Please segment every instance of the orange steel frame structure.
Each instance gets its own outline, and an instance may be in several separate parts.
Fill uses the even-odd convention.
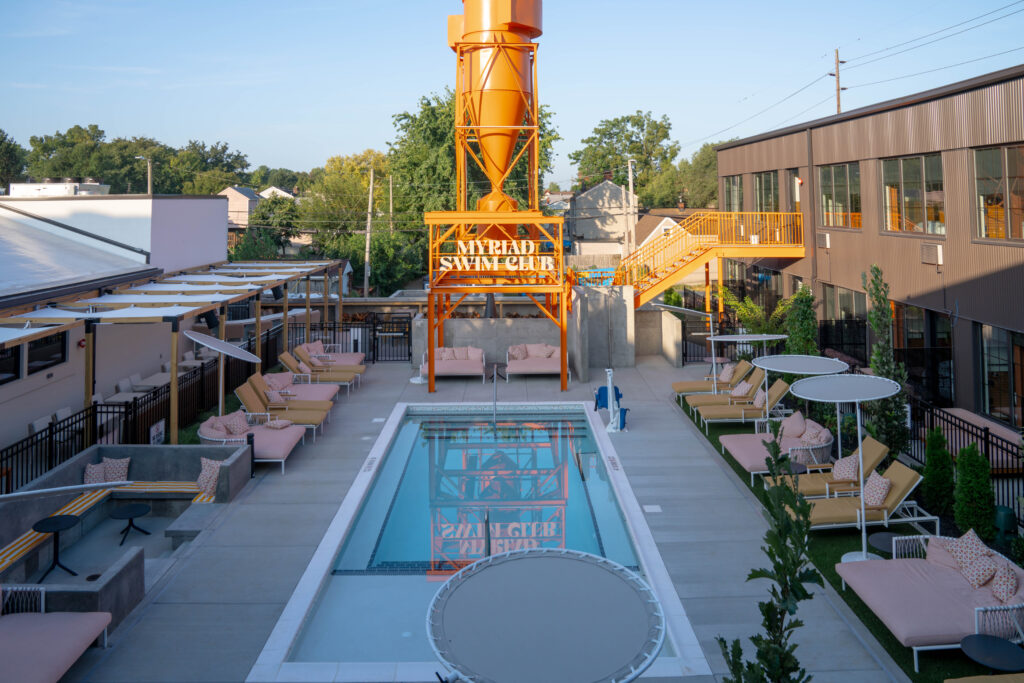
[[[427,351],[428,392],[435,392],[434,346],[444,346],[444,321],[450,317],[468,294],[524,293],[560,330],[561,390],[567,389],[566,327],[572,286],[565,276],[563,258],[563,218],[542,215],[539,209],[539,109],[536,91],[537,75],[536,44],[529,42],[500,42],[497,38],[492,42],[454,42],[457,58],[455,133],[457,177],[456,212],[427,212],[424,218],[430,234]],[[480,94],[472,92],[467,76],[474,58],[488,60],[488,76],[501,69],[504,74],[513,74],[525,107],[524,119],[501,125],[478,125],[482,117],[477,108],[486,102]],[[469,209],[468,174],[471,160],[489,177],[493,190],[499,189],[512,171],[525,158],[528,164],[528,210],[492,211],[473,211]],[[469,269],[445,268],[442,260],[466,253],[467,247],[475,248],[482,240],[532,245],[530,265],[534,266],[545,256],[550,267]],[[515,137],[521,147],[497,178],[483,138],[494,133]],[[516,64],[524,52],[529,60],[530,82],[525,82],[527,75],[518,72]]]

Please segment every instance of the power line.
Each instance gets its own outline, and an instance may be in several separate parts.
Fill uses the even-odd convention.
[[[819,106],[824,103],[834,99],[834,95],[830,94],[823,99],[779,123],[772,127],[772,129],[778,128],[792,120],[801,116],[807,112]]]
[[[880,84],[944,70],[992,58],[1019,51],[1024,50],[1024,46],[993,54],[937,68],[890,78],[872,82],[848,86],[848,88],[857,88]]]
[[[981,27],[1017,14],[1024,12],[1024,9],[1020,9],[967,28],[908,48],[847,67],[848,70],[857,68],[902,54],[946,39]]]

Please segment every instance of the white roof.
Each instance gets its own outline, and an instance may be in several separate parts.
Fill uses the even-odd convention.
[[[807,400],[830,403],[857,403],[884,399],[896,394],[902,389],[897,382],[883,377],[858,374],[842,374],[838,375],[811,377],[794,382],[789,391],[796,397]]]
[[[175,317],[186,316],[196,310],[194,306],[165,306],[163,307],[131,307],[99,312],[89,312],[84,310],[74,309],[46,308],[17,315],[11,318],[36,319],[80,319],[117,320],[140,318],[165,317]]]

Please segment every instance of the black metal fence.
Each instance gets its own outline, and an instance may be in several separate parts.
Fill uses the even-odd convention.
[[[868,365],[869,357],[868,352],[867,321],[856,319],[846,320],[819,320],[819,332],[818,345],[820,350],[823,354],[844,360],[854,367],[862,367]]]
[[[976,443],[979,450],[989,461],[996,504],[1013,508],[1019,520],[1024,521],[1024,511],[1017,498],[1024,495],[1024,452],[1019,439],[1015,442],[991,433],[990,429],[970,422],[918,398],[909,397],[911,443],[906,454],[916,465],[924,466],[926,462],[926,448],[925,439],[927,431],[933,428],[940,428],[947,441],[947,448],[954,457],[963,449]]]
[[[170,385],[162,385],[127,403],[94,404],[64,419],[53,422],[46,428],[0,450],[0,491],[7,493],[17,489],[66,461],[86,448],[98,444],[148,444],[160,430],[152,431],[163,420],[164,431],[169,427],[170,407]],[[178,420],[181,427],[194,423],[202,413],[218,406],[218,360],[213,358],[178,377]],[[229,393],[247,380],[253,373],[276,365],[282,328],[278,326],[263,333],[262,367],[225,356],[225,392]],[[240,347],[251,352],[255,351],[255,338],[250,338]]]
[[[309,340],[306,339],[306,326],[304,322],[293,322],[289,324],[288,337],[288,349],[309,341],[320,340],[324,343],[336,345],[344,352],[360,352],[365,354],[365,361],[370,363],[394,361],[410,362],[411,358],[411,348],[412,316],[407,314],[388,314],[368,313],[356,320],[309,323]]]

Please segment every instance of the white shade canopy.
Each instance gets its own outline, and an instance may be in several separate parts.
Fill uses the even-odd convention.
[[[847,363],[838,359],[817,356],[794,354],[781,354],[779,355],[763,356],[756,358],[751,361],[754,366],[769,372],[787,373],[797,375],[829,375],[845,372],[850,367]]]
[[[265,284],[279,281],[287,277],[269,276],[244,276],[220,275],[214,274],[210,275],[198,274],[191,274],[174,276],[164,279],[163,282],[204,283],[209,283],[235,285],[248,283]]]
[[[259,288],[258,286],[242,284],[236,285],[215,284],[201,285],[181,283],[174,283],[158,282],[156,283],[148,283],[136,286],[124,291],[126,293],[176,293],[203,292],[238,293],[248,292]]]
[[[86,299],[81,299],[70,302],[66,305],[83,306],[98,306],[124,304],[157,305],[164,304],[180,305],[189,304],[199,305],[226,301],[240,297],[244,292],[226,294],[214,293],[199,295],[177,294],[114,294]]]
[[[252,363],[261,363],[261,359],[257,356],[230,343],[220,339],[191,330],[185,330],[183,333],[185,337],[203,346],[210,348],[219,353]]]
[[[883,377],[858,374],[811,377],[794,382],[790,389],[790,393],[799,398],[811,401],[830,403],[858,403],[883,399],[899,393],[901,388],[897,382]]]
[[[84,309],[73,309],[45,308],[20,314],[12,318],[32,320],[50,319],[54,320],[69,319],[93,319],[103,321],[158,318],[178,318],[195,314],[196,306],[175,306],[142,307],[130,307],[97,312],[90,312]]]
[[[663,647],[666,621],[659,602],[649,587],[635,573],[607,559],[576,551],[557,549],[516,550],[487,557],[461,570],[441,586],[428,608],[427,633],[438,659],[465,680],[499,683],[564,683],[568,681],[617,682],[632,681],[648,668]]]
[[[710,340],[717,343],[748,343],[778,341],[787,339],[789,335],[771,334],[721,334],[710,337]]]

